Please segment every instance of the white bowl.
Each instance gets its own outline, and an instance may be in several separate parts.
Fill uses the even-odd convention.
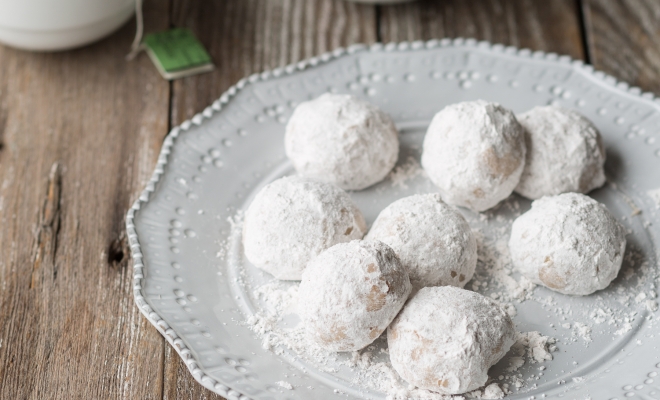
[[[10,46],[27,50],[48,51],[63,50],[81,46],[97,40],[109,34],[119,28],[133,15],[136,0],[0,0],[0,41]]]

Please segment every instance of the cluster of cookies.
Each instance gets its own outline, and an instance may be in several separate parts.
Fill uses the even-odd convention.
[[[244,252],[250,262],[281,280],[301,280],[299,295],[301,317],[311,341],[331,351],[355,351],[368,346],[386,330],[392,367],[411,385],[445,394],[460,394],[485,385],[488,369],[503,357],[515,341],[515,328],[509,316],[495,301],[462,288],[473,276],[477,261],[477,242],[466,220],[452,205],[483,212],[515,192],[535,200],[531,210],[514,221],[509,245],[514,265],[530,280],[566,294],[586,295],[607,286],[618,274],[626,243],[624,230],[603,205],[582,194],[603,184],[605,155],[599,133],[587,119],[576,112],[555,107],[538,107],[517,117],[499,104],[476,101],[445,106],[432,120],[424,141],[422,165],[440,193],[409,196],[394,202],[382,211],[368,232],[362,213],[344,190],[361,190],[382,180],[395,165],[399,150],[398,133],[390,117],[373,105],[351,96],[326,94],[297,106],[286,128],[285,149],[300,176],[280,178],[261,189],[245,213],[243,236]]]

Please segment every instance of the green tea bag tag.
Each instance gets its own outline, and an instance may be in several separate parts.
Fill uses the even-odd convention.
[[[167,31],[149,34],[145,36],[143,44],[149,56],[162,76],[166,79],[170,80],[193,75],[213,70],[214,66],[209,55],[202,44],[197,39],[190,30],[182,28],[176,28]]]

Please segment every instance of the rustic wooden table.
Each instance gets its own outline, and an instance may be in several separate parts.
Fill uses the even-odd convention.
[[[132,298],[132,266],[124,230],[124,215],[151,175],[163,139],[170,128],[202,110],[238,79],[261,70],[282,66],[342,46],[358,43],[422,40],[433,38],[465,37],[569,55],[643,89],[660,95],[660,1],[654,0],[436,0],[392,6],[357,5],[339,0],[273,0],[145,1],[146,32],[176,27],[190,27],[208,48],[217,66],[214,72],[171,82],[163,81],[145,55],[130,63],[124,60],[135,30],[132,23],[103,41],[78,50],[48,54],[31,53],[0,47],[0,399],[106,398],[153,399],[220,398],[196,383],[177,355],[139,313]]]

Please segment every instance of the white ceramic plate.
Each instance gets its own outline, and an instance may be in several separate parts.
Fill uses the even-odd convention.
[[[271,278],[243,261],[239,235],[231,236],[230,218],[248,205],[252,196],[265,184],[292,171],[283,150],[284,125],[296,104],[329,91],[354,94],[369,100],[391,115],[401,130],[402,152],[400,163],[418,156],[424,131],[432,116],[446,104],[475,99],[495,100],[519,113],[550,102],[581,111],[601,129],[608,154],[606,169],[610,183],[591,194],[606,205],[629,228],[627,258],[620,277],[606,290],[588,297],[569,297],[537,287],[532,299],[515,305],[517,330],[538,332],[559,339],[558,350],[541,376],[537,364],[528,363],[518,370],[526,384],[509,398],[580,398],[606,399],[630,397],[660,399],[660,338],[655,313],[651,311],[658,281],[656,248],[660,231],[660,103],[650,95],[569,58],[468,40],[459,39],[369,46],[355,46],[241,80],[204,111],[175,129],[166,138],[152,179],[127,216],[127,229],[134,260],[134,295],[139,309],[177,350],[196,379],[207,388],[229,398],[284,399],[386,398],[384,394],[352,381],[355,372],[340,365],[334,373],[325,372],[288,350],[265,351],[259,338],[242,322],[262,306],[253,296],[251,290]],[[409,194],[434,190],[423,176],[402,183],[389,180],[352,195],[370,223],[388,203]],[[486,237],[507,229],[513,216],[529,208],[529,202],[516,196],[483,218],[463,210],[474,228],[481,229]],[[500,363],[490,373],[497,379],[507,365]],[[590,335],[576,331],[578,321],[591,329]],[[292,384],[293,391],[277,385],[280,380]],[[479,266],[482,280],[488,266]]]

